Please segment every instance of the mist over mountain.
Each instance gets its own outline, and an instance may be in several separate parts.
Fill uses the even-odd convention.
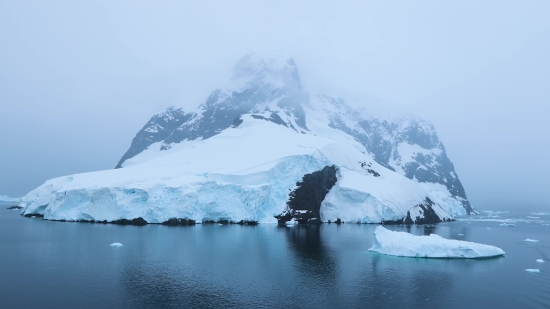
[[[267,55],[251,53],[238,60],[233,70],[231,86],[214,90],[202,105],[189,111],[173,107],[153,116],[137,134],[114,170],[75,175],[51,180],[23,198],[24,215],[39,215],[51,220],[92,221],[136,220],[144,223],[225,221],[240,222],[278,222],[347,221],[369,223],[429,223],[449,220],[458,215],[477,213],[468,200],[464,189],[432,124],[422,119],[399,117],[384,118],[347,105],[341,98],[310,92],[302,86],[299,69],[292,57],[279,53]]]

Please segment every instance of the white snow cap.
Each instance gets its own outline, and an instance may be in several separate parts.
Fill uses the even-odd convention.
[[[113,243],[109,246],[114,247],[122,247],[123,245],[123,244],[116,242],[114,243]]]
[[[383,254],[406,257],[439,258],[481,258],[501,256],[506,253],[501,249],[493,246],[458,240],[446,239],[434,234],[427,236],[417,236],[404,232],[397,232],[388,230],[382,226],[378,226],[374,231],[373,246],[368,250]]]

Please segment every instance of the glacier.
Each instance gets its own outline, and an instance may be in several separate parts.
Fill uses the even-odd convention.
[[[65,176],[49,180],[20,199],[24,216],[42,216],[48,220],[108,222],[121,222],[125,224],[227,222],[268,223],[308,222],[321,221],[399,224],[432,223],[451,220],[456,216],[478,213],[468,202],[462,186],[432,125],[424,120],[400,118],[384,119],[375,117],[364,110],[351,108],[340,99],[324,95],[312,95],[302,86],[296,64],[290,57],[269,58],[250,53],[235,65],[233,88],[215,90],[195,111],[187,112],[180,108],[170,107],[164,112],[153,116],[132,141],[130,148],[121,158],[115,169]],[[322,177],[334,179],[328,182]]]
[[[390,231],[382,226],[378,226],[373,233],[373,246],[368,250],[383,254],[404,257],[429,258],[484,258],[502,256],[506,253],[502,249],[493,246],[458,240],[446,239],[438,235],[434,234],[427,236],[417,236],[404,232]]]

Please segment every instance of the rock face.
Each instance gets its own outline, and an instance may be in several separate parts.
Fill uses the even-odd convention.
[[[301,182],[296,183],[296,189],[289,194],[289,199],[287,203],[287,209],[280,215],[276,216],[280,225],[282,225],[294,218],[298,223],[314,223],[321,222],[320,209],[322,203],[328,193],[337,182],[336,171],[336,166],[327,166],[321,170],[304,176]]]
[[[53,179],[21,199],[24,215],[43,215],[45,219],[56,220],[126,222],[133,224],[158,223],[169,225],[188,225],[204,222],[255,224],[259,222],[284,222],[291,220],[303,223],[323,221],[342,222],[420,224],[450,220],[453,216],[476,213],[469,203],[462,185],[433,126],[426,121],[399,117],[387,118],[375,116],[362,109],[352,108],[339,98],[312,94],[303,88],[296,63],[290,57],[267,57],[251,54],[238,61],[234,69],[233,88],[215,90],[194,112],[172,107],[161,113],[153,116],[134,138],[130,147],[117,164],[116,169]]]
[[[444,185],[454,198],[460,201],[468,213],[477,213],[471,206],[468,200],[463,186],[454,170],[454,166],[447,156],[444,145],[440,140],[432,124],[424,120],[396,118],[392,119],[379,119],[362,113],[346,105],[343,101],[322,95],[320,99],[329,107],[329,126],[343,131],[352,136],[372,153],[375,161],[385,167],[421,183],[432,183]]]

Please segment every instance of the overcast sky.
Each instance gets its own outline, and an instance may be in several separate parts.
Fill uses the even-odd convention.
[[[550,208],[550,160],[548,156],[550,149],[550,20],[550,1],[293,1],[229,0],[207,1],[48,1],[0,0],[0,194],[20,196],[53,177],[114,167],[137,132],[153,114],[170,105],[197,106],[236,61],[247,52],[261,50],[283,50],[294,57],[306,85],[321,85],[357,97],[363,96],[405,107],[434,123],[473,205],[481,209],[536,206]]]

